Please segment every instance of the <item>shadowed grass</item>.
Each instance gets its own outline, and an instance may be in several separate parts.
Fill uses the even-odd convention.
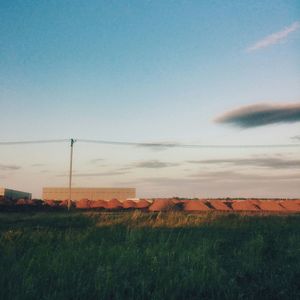
[[[0,214],[0,299],[262,299],[296,299],[300,297],[300,216],[272,216],[262,217],[215,214],[190,215],[178,212],[170,213],[143,213],[138,211],[130,213],[18,213]]]

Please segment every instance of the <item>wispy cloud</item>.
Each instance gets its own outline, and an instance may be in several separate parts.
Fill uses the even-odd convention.
[[[294,104],[258,104],[246,106],[241,107],[225,113],[217,118],[214,122],[221,123],[226,123],[234,125],[239,127],[246,128],[261,126],[270,124],[281,123],[285,123],[300,122],[300,103],[296,103]]]
[[[300,160],[292,159],[287,159],[275,157],[263,157],[261,158],[245,158],[215,159],[204,160],[192,161],[188,161],[189,163],[198,164],[214,164],[218,165],[223,164],[227,164],[237,166],[254,166],[270,168],[279,169],[300,169]]]
[[[127,172],[115,171],[111,171],[109,172],[94,172],[88,173],[90,172],[84,173],[75,173],[74,172],[73,177],[95,177],[106,176],[110,176],[123,175],[129,173]],[[63,177],[70,176],[65,174],[60,174],[56,176],[59,177]]]
[[[291,137],[291,139],[296,141],[300,141],[300,135],[295,136]]]
[[[5,170],[3,171],[10,170],[18,170],[22,168],[20,166],[12,165],[0,164],[0,170]]]
[[[192,174],[186,177],[171,178],[169,177],[154,177],[142,178],[134,182],[136,185],[143,184],[163,186],[180,186],[188,184],[194,184],[199,185],[208,184],[212,184],[216,187],[215,182],[249,182],[247,181],[255,182],[259,182],[266,181],[271,182],[276,181],[295,181],[299,182],[300,174],[279,174],[275,175],[265,174],[258,174],[237,172],[232,170],[222,171],[201,172]]]
[[[123,175],[129,173],[127,172],[116,171],[112,171],[110,172],[94,173],[78,173],[73,175],[73,176],[78,177],[91,177],[110,176]]]
[[[300,173],[293,173],[285,174],[281,172],[265,174],[257,174],[230,170],[228,171],[204,171],[187,176],[171,177],[147,177],[129,181],[125,184],[137,187],[140,193],[147,197],[169,197],[173,196],[190,197],[248,197],[296,197],[299,195]]]
[[[89,160],[89,163],[93,164],[96,163],[101,162],[105,159],[101,158],[97,158]]]
[[[144,143],[140,143],[136,146],[141,147],[147,148],[149,149],[158,151],[165,150],[167,149],[176,147],[180,145],[180,143],[176,142],[169,142],[165,141],[167,142],[162,142]]]
[[[141,161],[126,165],[126,166],[113,170],[105,172],[86,172],[80,173],[74,172],[73,175],[75,177],[87,177],[114,176],[127,174],[132,170],[136,168],[140,168],[157,169],[161,168],[174,167],[180,165],[179,163],[166,162],[157,160],[144,160],[146,161]],[[57,177],[64,177],[69,176],[68,174],[58,174]]]
[[[289,26],[277,32],[271,34],[249,46],[246,50],[247,52],[251,52],[259,50],[281,42],[283,40],[293,32],[297,31],[300,27],[300,22],[298,21],[293,23]]]
[[[180,164],[181,163],[163,162],[165,161],[153,160],[144,160],[146,161],[141,161],[132,163],[120,168],[118,168],[118,171],[125,171],[134,169],[138,168],[155,169],[165,168],[179,166]]]
[[[149,160],[147,161],[143,161],[133,164],[132,163],[132,167],[139,168],[162,168],[178,166],[180,164],[178,163],[174,163],[166,162],[155,160]]]
[[[45,164],[39,163],[34,163],[36,164],[31,164],[31,167],[38,167],[45,166]]]
[[[52,171],[48,170],[44,169],[45,170],[41,170],[40,173],[50,173]]]
[[[243,173],[230,170],[226,171],[221,171],[203,172],[189,175],[191,176],[189,177],[196,178],[197,178],[202,181],[204,180],[207,181],[245,181],[243,180],[250,181],[284,181],[289,180],[287,181],[294,180],[299,181],[299,173],[297,174],[283,174],[275,175],[263,174]]]

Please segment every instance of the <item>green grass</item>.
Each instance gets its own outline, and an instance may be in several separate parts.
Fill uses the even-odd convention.
[[[0,299],[235,299],[300,299],[300,215],[288,216],[247,216],[214,214],[196,215],[189,215],[182,213],[151,214],[138,212],[113,214],[105,213],[31,213],[0,213]]]

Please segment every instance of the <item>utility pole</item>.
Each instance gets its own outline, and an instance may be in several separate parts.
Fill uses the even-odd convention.
[[[71,138],[70,141],[70,164],[69,181],[69,192],[68,205],[68,209],[69,211],[71,207],[72,193],[72,172],[73,156],[73,146],[76,141],[75,139]]]

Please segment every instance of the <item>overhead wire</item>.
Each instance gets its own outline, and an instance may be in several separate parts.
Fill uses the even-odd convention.
[[[55,143],[68,142],[71,140],[67,139],[58,139],[56,140],[40,140],[22,141],[4,141],[0,142],[0,145],[17,145],[34,144],[40,144]]]
[[[0,141],[0,146],[11,145],[41,144],[54,143],[66,143],[72,140],[76,142],[83,143],[89,143],[106,145],[129,146],[146,147],[153,148],[151,147],[164,148],[194,148],[198,149],[205,148],[212,148],[216,149],[229,148],[296,148],[300,147],[300,143],[286,144],[188,144],[178,143],[140,142],[122,141],[104,140],[82,139],[52,139],[50,140],[38,140],[16,141]]]
[[[243,144],[192,144],[170,143],[162,143],[140,142],[133,142],[119,141],[99,140],[77,139],[76,142],[91,143],[101,144],[114,145],[131,146],[150,147],[154,147],[177,148],[293,148],[300,147],[300,144]]]

